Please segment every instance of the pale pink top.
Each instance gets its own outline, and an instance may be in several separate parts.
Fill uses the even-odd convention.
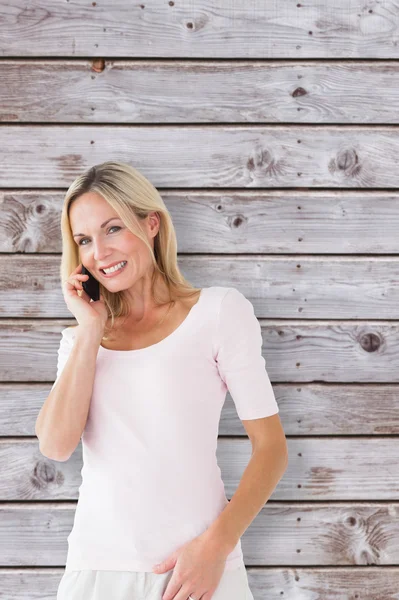
[[[213,286],[202,289],[199,299],[176,330],[159,342],[143,349],[121,351],[99,347],[93,390],[87,422],[82,437],[83,466],[81,473],[82,478],[72,531],[68,537],[68,551],[66,571],[82,569],[152,571],[154,565],[164,560],[175,550],[207,529],[228,503],[216,456],[219,421],[227,390],[231,393],[239,418],[245,420],[267,417],[279,411],[261,352],[262,342],[261,330],[251,302],[237,288]],[[58,355],[57,380],[61,373],[73,344],[74,327],[63,329]],[[233,569],[244,563],[240,539],[227,558],[225,569]]]

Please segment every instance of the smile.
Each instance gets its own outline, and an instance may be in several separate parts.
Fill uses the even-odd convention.
[[[117,275],[123,271],[127,264],[127,261],[122,261],[122,262],[118,264],[122,265],[118,268],[107,273],[106,273],[101,269],[100,269],[103,276],[109,278]]]

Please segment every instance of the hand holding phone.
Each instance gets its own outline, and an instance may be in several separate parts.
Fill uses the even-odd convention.
[[[83,264],[82,267],[82,272],[81,270],[82,275],[86,274],[89,276],[87,280],[82,282],[83,289],[90,297],[94,301],[99,300],[100,296],[100,290],[98,281]]]
[[[81,326],[93,328],[93,323],[97,324],[101,331],[103,331],[108,319],[108,312],[102,294],[100,294],[100,284],[88,270],[81,263],[73,271],[65,282],[63,289],[65,302],[68,308]],[[80,289],[82,293],[80,297],[78,293]]]

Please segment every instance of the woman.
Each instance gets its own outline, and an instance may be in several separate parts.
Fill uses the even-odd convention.
[[[83,463],[82,478],[72,531],[69,536],[66,568],[58,588],[57,600],[212,600],[253,600],[243,559],[239,526],[234,528],[225,508],[229,507],[216,458],[219,418],[228,388],[241,419],[252,420],[277,415],[279,411],[261,353],[262,337],[252,304],[234,287],[214,286],[197,290],[183,277],[177,265],[177,242],[171,218],[156,188],[138,171],[126,164],[110,161],[93,167],[75,180],[66,193],[61,220],[63,247],[61,266],[64,299],[79,325],[64,329],[58,353],[57,378],[36,422],[41,453],[56,460],[68,460],[82,438]],[[100,283],[100,299],[93,302],[83,289],[82,264]]]

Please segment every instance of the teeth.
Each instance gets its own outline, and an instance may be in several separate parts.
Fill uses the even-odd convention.
[[[122,261],[124,262],[119,263],[116,265],[108,269],[103,269],[104,273],[108,274],[109,273],[113,272],[120,269],[121,268],[125,265],[127,261]]]

